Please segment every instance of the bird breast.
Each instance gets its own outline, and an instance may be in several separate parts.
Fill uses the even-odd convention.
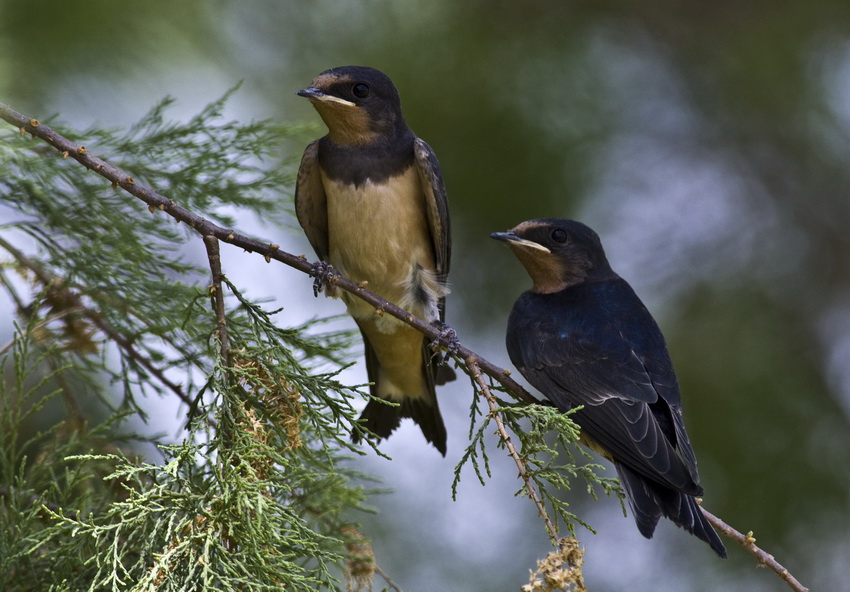
[[[431,319],[441,287],[434,277],[433,243],[425,211],[424,196],[416,169],[412,165],[399,175],[378,183],[369,180],[358,186],[338,182],[322,176],[327,197],[329,240],[329,262],[348,278],[356,282],[367,282],[368,289],[419,316]],[[374,309],[356,297],[344,296],[349,311],[356,318],[373,317]],[[396,319],[388,319],[388,329]]]

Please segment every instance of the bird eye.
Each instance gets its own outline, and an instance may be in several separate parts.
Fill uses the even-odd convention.
[[[551,238],[555,241],[559,243],[565,243],[567,239],[567,232],[562,229],[554,229],[551,234]]]
[[[361,83],[357,83],[352,87],[352,92],[356,97],[360,98],[364,98],[369,95],[370,89],[368,85]]]

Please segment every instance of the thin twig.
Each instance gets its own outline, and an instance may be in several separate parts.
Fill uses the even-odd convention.
[[[12,336],[11,340],[0,348],[0,358],[6,355],[15,345],[20,336],[34,336],[54,322],[60,320],[69,315],[74,314],[80,314],[84,311],[74,308],[67,308],[61,311],[49,314],[33,325],[27,327],[27,331],[20,335],[16,334]],[[19,306],[16,310],[20,311],[22,310]]]
[[[381,576],[381,577],[389,587],[397,592],[402,592],[401,588],[392,580],[388,574],[375,563],[374,568],[375,572]]]
[[[99,312],[86,306],[81,297],[76,291],[66,287],[60,278],[47,271],[36,261],[28,257],[0,236],[0,247],[7,251],[19,264],[32,271],[40,283],[50,290],[61,291],[63,298],[70,304],[69,309],[78,311],[122,349],[127,356],[146,370],[181,399],[186,404],[192,407],[194,403],[191,398],[184,393],[182,386],[172,381],[148,359],[136,350],[131,341],[124,336],[103,319]]]
[[[204,242],[207,252],[212,278],[210,291],[213,298],[216,317],[216,332],[219,340],[222,362],[227,368],[230,363],[230,349],[225,311],[224,296],[222,288],[222,281],[224,277],[222,272],[219,242],[214,236],[204,236]]]
[[[528,472],[525,463],[514,446],[498,410],[497,402],[483,378],[478,363],[477,356],[473,355],[464,359],[465,363],[475,381],[478,385],[489,406],[491,416],[496,423],[499,436],[505,444],[519,471],[520,476],[524,482],[529,496],[537,507],[538,513],[544,522],[550,537],[555,545],[558,546],[558,536],[556,528],[549,517],[544,505]]]
[[[711,524],[725,535],[737,542],[756,558],[761,566],[767,567],[779,575],[778,576],[786,582],[791,589],[797,592],[808,592],[809,589],[804,586],[783,566],[771,555],[756,545],[752,532],[745,535],[729,525],[721,519],[702,507],[700,508],[706,518]]]

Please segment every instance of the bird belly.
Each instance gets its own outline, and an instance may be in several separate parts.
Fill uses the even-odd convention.
[[[429,321],[437,318],[437,302],[446,291],[435,278],[433,246],[424,207],[424,197],[416,169],[412,165],[402,173],[381,183],[374,183],[368,180],[362,185],[345,184],[323,177],[327,200],[329,239],[329,263],[354,282],[366,282],[367,289]],[[374,319],[378,331],[392,333],[404,325],[388,315],[376,318],[374,307],[347,293],[342,296],[354,319]]]
[[[425,364],[422,334],[408,326],[400,323],[396,326],[395,331],[389,332],[380,326],[381,318],[373,317],[357,321],[377,360],[376,375],[369,378],[375,382],[378,397],[401,402],[406,397],[417,398],[421,397],[430,398],[428,385],[424,372]]]

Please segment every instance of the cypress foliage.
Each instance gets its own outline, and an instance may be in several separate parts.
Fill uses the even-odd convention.
[[[355,419],[369,389],[340,383],[337,374],[351,363],[355,334],[326,329],[321,318],[296,327],[278,327],[272,310],[245,297],[217,266],[217,245],[138,200],[32,137],[6,127],[0,130],[0,194],[5,222],[0,229],[0,286],[12,315],[2,327],[0,421],[0,590],[294,590],[368,588],[376,567],[368,542],[354,521],[368,495],[368,477],[346,468],[345,459],[362,452],[349,439],[354,430],[368,437]],[[167,99],[128,130],[62,131],[145,185],[222,226],[236,226],[231,216],[238,211],[292,225],[291,193],[296,162],[279,162],[280,140],[298,129],[265,122],[244,124],[222,121],[226,95],[184,124],[166,121]],[[579,434],[568,416],[546,407],[502,401],[488,392],[501,390],[491,381],[486,387],[479,377],[472,381],[470,445],[456,467],[456,482],[468,462],[483,485],[490,470],[485,434],[494,421],[516,433],[527,475],[518,492],[536,499],[572,532],[579,520],[558,495],[576,475],[609,494],[617,491],[613,481],[597,478],[592,465],[578,464],[570,451]],[[180,400],[185,411],[185,428],[176,439],[138,435],[133,426],[144,420],[156,426],[160,418],[147,416],[157,398]],[[489,399],[489,412],[480,411],[482,393]]]
[[[0,197],[11,221],[0,232],[0,245],[5,251],[1,280],[20,325],[6,337],[0,434],[0,588],[11,590],[311,590],[338,587],[353,509],[361,505],[367,493],[339,463],[352,450],[348,437],[357,414],[352,402],[365,395],[335,379],[347,362],[352,334],[323,331],[320,320],[289,329],[275,326],[272,313],[247,299],[226,278],[222,284],[229,351],[222,351],[207,268],[187,262],[203,246],[196,233],[147,212],[143,204],[75,163],[46,155],[43,143],[2,130]],[[165,122],[166,99],[126,133],[93,129],[80,134],[93,149],[137,179],[224,224],[233,224],[227,214],[237,208],[283,219],[281,189],[293,184],[293,163],[267,165],[279,147],[279,139],[292,130],[265,123],[220,123],[226,96],[183,125]],[[161,458],[145,459],[142,439],[132,433],[132,424],[152,409],[141,397],[180,397],[187,405],[187,428],[177,444],[153,438]]]

